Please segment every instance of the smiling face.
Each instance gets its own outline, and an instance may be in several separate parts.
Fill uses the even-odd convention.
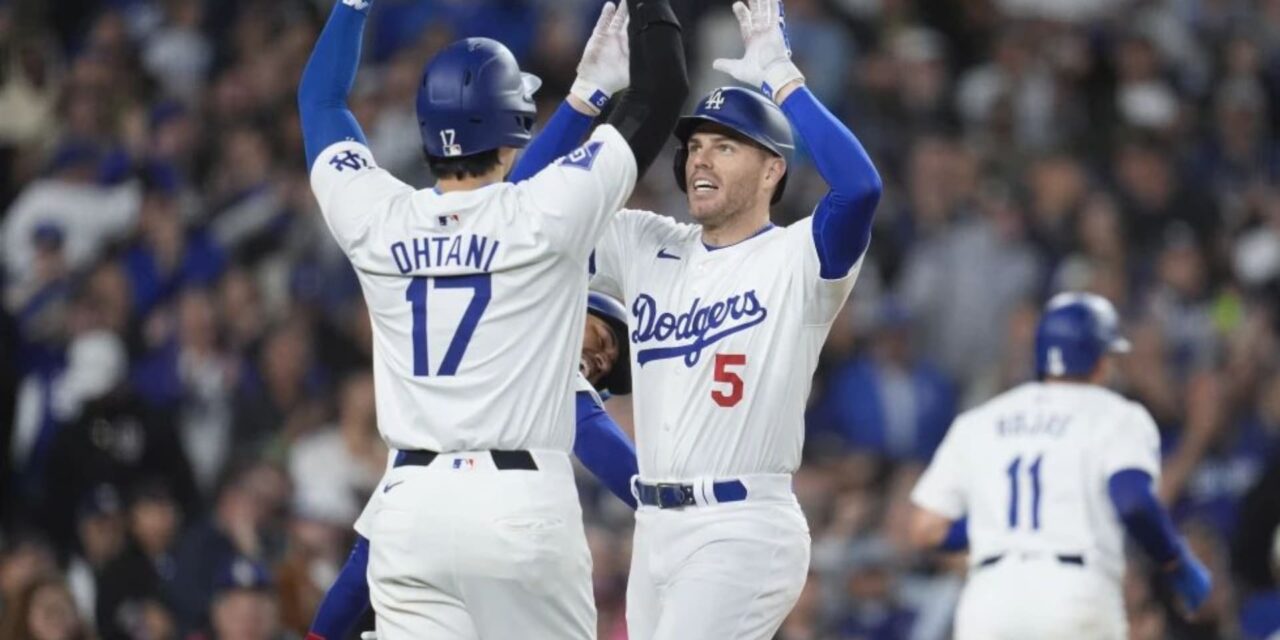
[[[580,372],[594,385],[611,372],[620,354],[619,346],[614,332],[608,323],[595,315],[588,313],[584,329],[584,338],[580,363]]]
[[[711,228],[721,227],[745,213],[767,208],[775,188],[785,173],[785,161],[767,150],[724,127],[713,124],[705,124],[698,127],[686,142],[687,156],[685,171],[687,193],[691,215],[698,223]]]

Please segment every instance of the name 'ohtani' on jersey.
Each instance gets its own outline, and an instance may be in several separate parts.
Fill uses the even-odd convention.
[[[466,267],[488,272],[501,242],[481,235],[467,234],[447,236],[427,236],[394,243],[389,249],[399,271],[404,274],[429,268],[454,267]]]
[[[697,363],[704,348],[733,334],[759,324],[767,317],[768,311],[758,300],[755,289],[704,306],[700,298],[694,299],[688,311],[678,315],[668,312],[659,312],[654,298],[646,294],[638,295],[632,306],[636,329],[630,334],[634,344],[641,345],[652,341],[661,343],[673,340],[684,342],[673,346],[663,346],[636,350],[637,363],[642,366],[650,361],[682,356],[687,367],[692,367]]]

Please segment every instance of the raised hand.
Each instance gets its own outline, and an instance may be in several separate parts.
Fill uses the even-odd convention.
[[[791,54],[784,30],[780,0],[750,0],[750,8],[740,1],[733,4],[733,11],[738,21],[745,48],[743,57],[736,59],[718,59],[713,62],[713,68],[729,74],[741,82],[758,87],[767,96],[774,100],[776,92],[792,82],[803,81],[805,77],[791,61]]]
[[[585,46],[582,58],[577,68],[577,77],[570,90],[570,94],[590,106],[597,114],[613,95],[629,86],[629,48],[627,28],[629,20],[627,6],[624,0],[621,4],[605,3],[595,27]]]

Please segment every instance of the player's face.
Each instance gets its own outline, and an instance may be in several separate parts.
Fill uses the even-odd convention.
[[[614,333],[607,323],[594,315],[588,314],[584,330],[584,338],[580,364],[580,370],[589,381],[594,384],[609,373],[615,364],[620,352]]]
[[[688,157],[684,168],[691,216],[700,224],[714,228],[725,224],[741,213],[754,210],[763,203],[766,207],[784,168],[782,160],[755,145],[710,127],[694,132],[687,142]]]

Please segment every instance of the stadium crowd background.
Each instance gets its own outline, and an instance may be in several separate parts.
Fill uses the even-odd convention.
[[[1150,408],[1162,427],[1166,467],[1161,492],[1216,580],[1209,613],[1196,625],[1179,622],[1145,566],[1135,560],[1125,587],[1133,638],[1266,638],[1280,629],[1280,304],[1280,0],[786,0],[791,43],[811,88],[860,135],[886,180],[872,244],[852,301],[831,332],[813,388],[805,464],[795,481],[814,539],[811,583],[779,636],[787,640],[945,638],[962,574],[961,558],[924,558],[902,549],[907,492],[955,413],[1030,377],[1030,333],[1043,300],[1062,288],[1095,290],[1117,302],[1136,349],[1123,363],[1118,387]],[[345,556],[354,519],[386,461],[374,422],[367,315],[350,267],[327,234],[308,188],[294,98],[298,76],[329,6],[328,0],[0,0],[0,410],[4,537],[0,538],[0,639],[298,637]],[[546,82],[539,96],[545,118],[569,86],[597,0],[377,0],[352,105],[381,164],[413,184],[428,185],[412,103],[421,66],[437,48],[461,34],[497,37]],[[583,475],[602,640],[621,640],[630,517],[625,508]],[[726,81],[709,63],[740,46],[725,2],[680,2],[696,96]],[[637,189],[632,204],[684,216],[685,204],[662,160]],[[784,222],[806,215],[825,187],[802,157],[775,217]],[[610,407],[627,423],[625,398]]]

